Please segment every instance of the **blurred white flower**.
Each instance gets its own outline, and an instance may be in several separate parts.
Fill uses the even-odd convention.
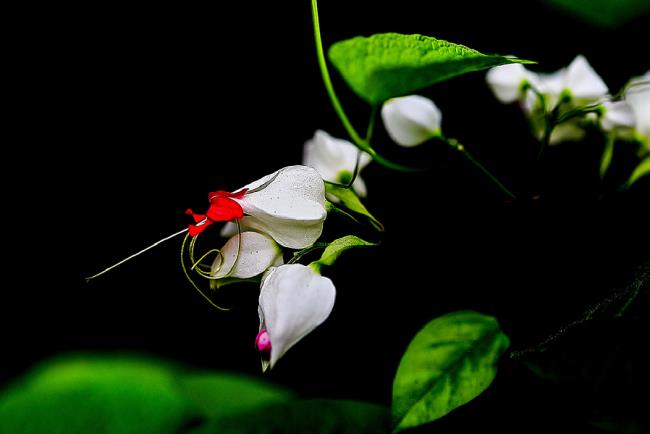
[[[317,130],[312,139],[305,142],[303,150],[303,164],[311,167],[317,170],[324,180],[342,184],[348,184],[351,180],[354,173],[358,158],[359,161],[359,173],[371,160],[370,155],[360,150],[348,141],[332,137],[326,132],[321,130]],[[366,185],[358,173],[352,187],[359,197],[365,197],[367,193]]]
[[[297,165],[283,168],[244,187],[246,193],[240,198],[232,198],[242,207],[244,214],[242,221],[242,226],[267,234],[282,246],[294,249],[301,249],[311,245],[320,237],[327,213],[324,207],[325,196],[323,180],[317,171],[310,167]]]
[[[231,278],[246,279],[254,277],[263,273],[272,266],[277,266],[283,264],[283,257],[281,248],[269,236],[254,232],[241,232],[241,244],[239,233],[228,240],[221,250],[221,254],[216,257],[212,265],[211,277],[218,279],[227,277]]]
[[[600,119],[600,123],[603,130],[607,132],[611,132],[623,130],[629,130],[635,128],[636,124],[636,117],[632,106],[626,101],[607,101],[602,104],[602,111]]]
[[[335,287],[330,279],[320,275],[311,267],[299,264],[287,264],[272,270],[263,279],[259,300],[260,331],[256,340],[257,349],[264,354],[263,368],[274,367],[278,360],[294,345],[328,318],[331,312],[335,301],[336,293]]]
[[[387,132],[393,141],[402,146],[407,147],[412,147],[421,144],[430,139],[440,135],[442,114],[436,105],[430,99],[417,95],[411,95],[409,96],[400,97],[390,99],[383,104],[381,115]]]
[[[487,83],[497,99],[504,104],[508,104],[523,99],[525,95],[525,90],[528,85],[538,87],[538,80],[536,74],[528,70],[522,64],[509,64],[491,68],[488,72],[486,76]]]
[[[648,151],[650,151],[650,70],[642,76],[632,79],[628,85],[625,95],[625,100],[631,107],[635,115],[636,121],[635,129],[639,139],[645,146]]]

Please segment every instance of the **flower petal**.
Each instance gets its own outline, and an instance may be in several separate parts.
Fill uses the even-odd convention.
[[[366,153],[360,150],[354,145],[348,141],[333,137],[326,132],[321,130],[317,130],[312,138],[304,143],[303,154],[303,164],[312,167],[317,170],[324,180],[332,182],[340,182],[339,175],[342,172],[353,173],[356,165],[357,159],[359,159],[359,172],[371,161],[371,157]],[[356,179],[361,179],[358,175]],[[358,190],[357,193],[361,194]]]
[[[595,71],[588,62],[584,56],[578,55],[567,68],[565,88],[569,90],[574,98],[581,100],[596,100],[608,93],[608,88],[600,76]]]
[[[260,329],[264,328],[268,331],[271,341],[270,364],[271,368],[290,348],[324,321],[330,315],[335,301],[336,291],[331,280],[316,273],[312,268],[299,264],[290,264],[279,267],[266,276],[263,282],[259,299]]]
[[[242,222],[248,227],[268,234],[281,245],[289,248],[298,249],[306,247],[314,243],[321,235],[324,221],[327,215],[324,205],[325,196],[323,179],[315,169],[305,166],[289,166],[248,185],[249,192],[241,199],[235,199],[242,207],[246,215]]]
[[[643,76],[635,78],[631,81],[625,95],[625,99],[630,105],[636,116],[636,130],[646,141],[650,147],[650,71]]]
[[[634,128],[636,124],[636,117],[634,111],[629,103],[625,101],[617,101],[613,102],[606,102],[602,104],[605,111],[601,121],[601,125],[604,131],[611,131],[617,129],[627,129]]]
[[[233,277],[239,279],[248,279],[263,273],[270,267],[277,264],[278,260],[282,261],[282,251],[278,245],[268,236],[254,232],[242,232],[241,237],[241,250],[239,244],[239,233],[228,240],[221,250],[221,255],[217,256],[212,265],[212,271],[213,277],[219,278],[228,277]],[[239,258],[236,252],[239,250]]]
[[[489,69],[486,78],[487,83],[497,99],[504,104],[512,103],[518,100],[522,97],[522,87],[524,83],[529,82],[533,76],[522,64],[509,64]]]
[[[406,97],[392,98],[385,102],[382,108],[381,115],[387,132],[394,142],[402,146],[407,147],[412,147],[420,144],[436,136],[440,131],[442,115],[440,111],[434,103],[430,99],[417,95],[404,96]]]

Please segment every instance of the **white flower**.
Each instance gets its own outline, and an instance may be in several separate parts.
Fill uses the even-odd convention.
[[[324,207],[324,184],[323,180],[316,170],[310,167],[297,165],[283,168],[244,187],[249,190],[240,198],[232,199],[241,205],[245,216],[242,220],[243,227],[252,229],[269,235],[279,244],[285,247],[295,249],[301,249],[311,245],[320,237],[327,213]]]
[[[303,157],[303,164],[312,167],[317,170],[324,180],[344,184],[349,183],[354,172],[357,161],[359,158],[359,172],[371,161],[371,156],[360,150],[350,142],[333,137],[323,130],[317,130],[313,137],[304,144]],[[351,186],[360,197],[365,197],[367,193],[366,185],[359,175]]]
[[[600,121],[602,129],[607,132],[622,130],[628,130],[636,127],[636,117],[632,106],[626,101],[607,101],[602,104],[602,112]]]
[[[441,134],[440,133],[442,114],[435,104],[430,99],[416,95],[408,96],[390,99],[383,104],[381,115],[387,132],[394,142],[402,146],[407,147],[413,147]]]
[[[650,150],[650,70],[642,76],[632,79],[625,94],[625,99],[631,107],[635,115],[636,120],[636,124],[635,128],[640,140],[644,143],[647,149]]]
[[[568,92],[571,97],[581,101],[595,101],[604,96],[608,93],[608,88],[601,78],[590,65],[584,56],[578,55],[567,68],[562,91]]]
[[[221,254],[217,256],[212,266],[212,277],[219,279],[226,277],[242,279],[246,279],[254,277],[261,274],[272,266],[277,266],[283,263],[282,249],[269,236],[254,232],[241,232],[241,245],[239,233],[229,239],[221,250]]]
[[[328,318],[335,303],[336,291],[331,280],[318,274],[313,268],[299,264],[288,264],[279,267],[269,272],[265,277],[262,284],[259,300],[260,333],[258,339],[271,344],[257,347],[261,351],[270,350],[268,357],[268,364],[272,369],[277,361],[294,345]]]
[[[561,100],[566,100],[574,105],[581,105],[596,102],[604,97],[608,94],[608,88],[601,78],[590,65],[584,56],[578,55],[569,66],[549,74],[537,74],[536,83],[536,89],[546,97],[547,110],[553,110]],[[537,95],[530,91],[528,98],[534,101],[537,99]]]
[[[497,99],[504,104],[512,103],[523,98],[525,93],[524,90],[526,85],[538,86],[537,75],[526,69],[523,65],[515,63],[491,68],[486,75],[486,81]]]

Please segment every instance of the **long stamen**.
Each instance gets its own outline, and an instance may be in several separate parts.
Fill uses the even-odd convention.
[[[92,276],[86,278],[87,282],[100,276],[123,264],[153,248],[159,245],[164,242],[169,240],[188,231],[188,229],[186,228],[182,230],[166,237],[139,251],[116,263],[112,265],[100,272]]]

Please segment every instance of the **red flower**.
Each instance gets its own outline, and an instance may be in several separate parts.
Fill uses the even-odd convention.
[[[243,209],[234,199],[242,199],[249,189],[243,189],[238,192],[234,193],[223,191],[210,192],[209,195],[210,206],[205,214],[196,214],[190,209],[186,210],[186,214],[190,215],[193,217],[196,224],[190,224],[188,230],[190,236],[195,236],[201,233],[214,222],[221,222],[237,220],[243,218]]]

